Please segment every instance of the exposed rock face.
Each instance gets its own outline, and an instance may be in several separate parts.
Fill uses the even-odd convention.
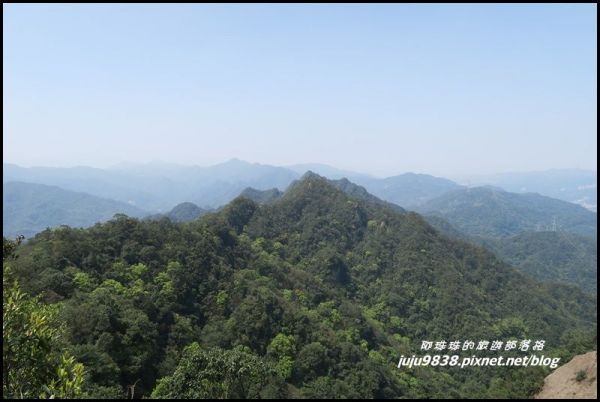
[[[553,373],[546,377],[543,388],[535,397],[535,399],[565,399],[569,398],[576,399],[597,399],[597,352],[593,351],[582,355],[575,356],[571,361],[555,370]]]

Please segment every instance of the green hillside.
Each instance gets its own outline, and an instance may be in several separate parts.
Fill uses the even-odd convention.
[[[518,235],[496,241],[491,244],[491,248],[509,264],[539,280],[572,283],[591,293],[597,293],[597,243],[594,239],[563,232],[526,232]]]
[[[529,397],[539,388],[547,371],[540,368],[396,368],[399,356],[417,354],[422,340],[545,339],[548,346],[544,353],[565,358],[595,344],[596,300],[571,286],[541,284],[516,271],[484,249],[442,236],[415,213],[399,213],[381,204],[351,197],[320,177],[311,174],[290,187],[280,198],[264,206],[241,196],[216,213],[210,213],[191,223],[177,224],[167,220],[141,221],[123,216],[85,230],[68,228],[42,232],[18,250],[20,255],[12,267],[27,293],[42,295],[44,301],[56,304],[66,327],[65,346],[88,370],[83,390],[92,397],[123,397],[135,384],[135,395],[166,398],[241,397],[437,398],[482,397]]]
[[[557,282],[573,284],[588,292],[597,293],[597,239],[561,231],[553,232],[524,232],[513,236],[500,238],[473,236],[467,235],[459,231],[442,218],[434,215],[429,215],[424,218],[441,233],[450,238],[466,241],[473,244],[477,244],[491,251],[518,270],[537,280],[545,282]]]

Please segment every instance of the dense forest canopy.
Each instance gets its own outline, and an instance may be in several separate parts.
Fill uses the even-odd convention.
[[[590,293],[597,294],[597,243],[596,239],[564,232],[525,232],[514,236],[489,242],[489,247],[507,262],[533,277],[541,280],[576,284],[582,289]]]
[[[510,339],[546,339],[545,354],[565,358],[596,347],[596,299],[573,286],[540,284],[507,265],[486,249],[443,236],[417,214],[396,210],[372,200],[353,197],[315,174],[304,177],[274,201],[262,205],[240,196],[216,213],[209,213],[190,223],[176,223],[166,219],[142,221],[122,215],[88,229],[61,228],[46,230],[17,249],[19,258],[11,262],[11,271],[24,291],[56,309],[64,328],[61,337],[65,350],[86,368],[81,390],[88,397],[351,397],[383,398],[406,397],[529,397],[540,387],[547,368],[396,368],[400,355],[419,354],[421,340]]]
[[[436,215],[425,215],[427,222],[448,237],[480,245],[489,250],[520,271],[539,281],[572,284],[589,293],[597,293],[597,241],[595,237],[583,236],[563,231],[527,231],[507,237],[493,237],[468,235],[458,230],[447,221]]]

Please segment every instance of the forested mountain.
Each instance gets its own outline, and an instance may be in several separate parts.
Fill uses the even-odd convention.
[[[583,289],[591,293],[597,293],[597,240],[565,232],[525,232],[514,236],[497,240],[492,243],[491,249],[507,262],[522,271],[540,280],[557,281],[576,284]]]
[[[589,236],[596,236],[597,220],[597,214],[575,204],[539,195],[534,193],[520,194],[507,192],[497,188],[487,187],[476,187],[456,190],[436,198],[414,209],[423,214],[440,216],[461,232],[469,235],[485,237],[502,237],[514,235],[525,231],[558,230]]]
[[[491,251],[520,271],[539,281],[548,282],[559,282],[577,285],[583,290],[595,294],[597,290],[597,239],[561,231],[553,232],[544,231],[538,232],[524,232],[512,236],[499,238],[468,235],[458,230],[444,219],[434,215],[425,215],[426,221],[447,237],[460,240],[479,245]]]
[[[445,219],[437,215],[422,215],[423,217],[428,223],[442,234],[450,238],[467,242],[480,245],[485,245],[486,239],[474,236],[468,235],[460,231],[453,226]]]
[[[28,294],[41,295],[46,302],[55,304],[65,325],[65,349],[86,367],[83,391],[90,397],[123,397],[134,388],[135,396],[204,398],[209,397],[409,397],[528,397],[538,390],[547,370],[534,367],[513,370],[470,368],[396,368],[400,355],[420,354],[421,340],[546,339],[545,354],[567,358],[594,346],[595,340],[595,299],[570,286],[542,285],[513,269],[486,250],[442,236],[415,213],[400,213],[382,204],[351,197],[314,173],[293,184],[280,198],[262,205],[240,196],[219,211],[182,225],[167,220],[141,221],[123,216],[85,230],[64,228],[41,233],[18,249],[19,258],[11,263],[14,274]]]
[[[64,190],[57,187],[38,184],[17,182],[3,183],[3,235],[10,237],[21,235],[28,237],[48,227],[67,225],[75,227],[85,227],[108,220],[118,213],[122,213],[135,217],[141,217],[147,213],[140,209],[128,204],[98,197],[83,193]]]
[[[398,212],[405,212],[405,210],[397,205],[384,201],[372,195],[363,187],[351,182],[346,178],[335,180],[323,178],[331,185],[352,197],[367,202],[372,203],[390,208]],[[260,204],[271,203],[280,198],[281,198],[284,193],[276,189],[264,190],[262,191],[251,188],[247,188],[239,195],[242,197],[248,198]],[[290,188],[294,186],[299,182],[311,177],[322,177],[310,170],[303,175],[301,179],[293,181],[290,185]]]
[[[192,221],[196,219],[202,215],[207,213],[210,211],[199,207],[195,204],[190,202],[185,202],[175,206],[172,210],[165,214],[156,214],[148,216],[147,219],[156,219],[167,218],[175,222],[188,222]]]
[[[508,191],[520,193],[529,192],[535,192],[547,196],[579,204],[594,211],[596,210],[597,198],[597,172],[578,169],[553,169],[553,170],[533,172],[521,172],[474,176],[463,178],[463,181],[472,185],[493,185],[501,187]]]
[[[377,205],[386,207],[392,209],[397,212],[402,213],[406,212],[403,208],[395,204],[383,200],[369,193],[365,188],[350,181],[346,178],[338,179],[330,179],[323,177],[312,171],[307,171],[299,181],[294,181],[290,186],[290,188],[294,186],[299,182],[312,178],[316,178],[326,180],[329,184],[345,193],[351,197],[356,199]]]

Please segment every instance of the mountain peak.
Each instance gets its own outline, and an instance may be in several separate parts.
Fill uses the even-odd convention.
[[[403,208],[395,204],[384,201],[370,193],[363,187],[345,178],[337,180],[332,180],[317,174],[309,170],[300,179],[293,182],[286,190],[283,196],[287,198],[292,198],[305,197],[319,199],[326,197],[332,197],[341,196],[365,203],[369,205],[376,205],[388,208],[398,213],[402,214],[406,212]]]
[[[329,165],[318,163],[307,163],[303,164],[300,164],[285,166],[298,174],[302,174],[307,171],[311,171],[321,175],[325,176],[330,179],[339,179],[345,177],[352,179],[373,179],[372,175],[337,168]]]
[[[308,170],[302,175],[300,179],[301,181],[305,180],[314,179],[319,179],[326,180],[325,177],[319,175],[311,170]]]

